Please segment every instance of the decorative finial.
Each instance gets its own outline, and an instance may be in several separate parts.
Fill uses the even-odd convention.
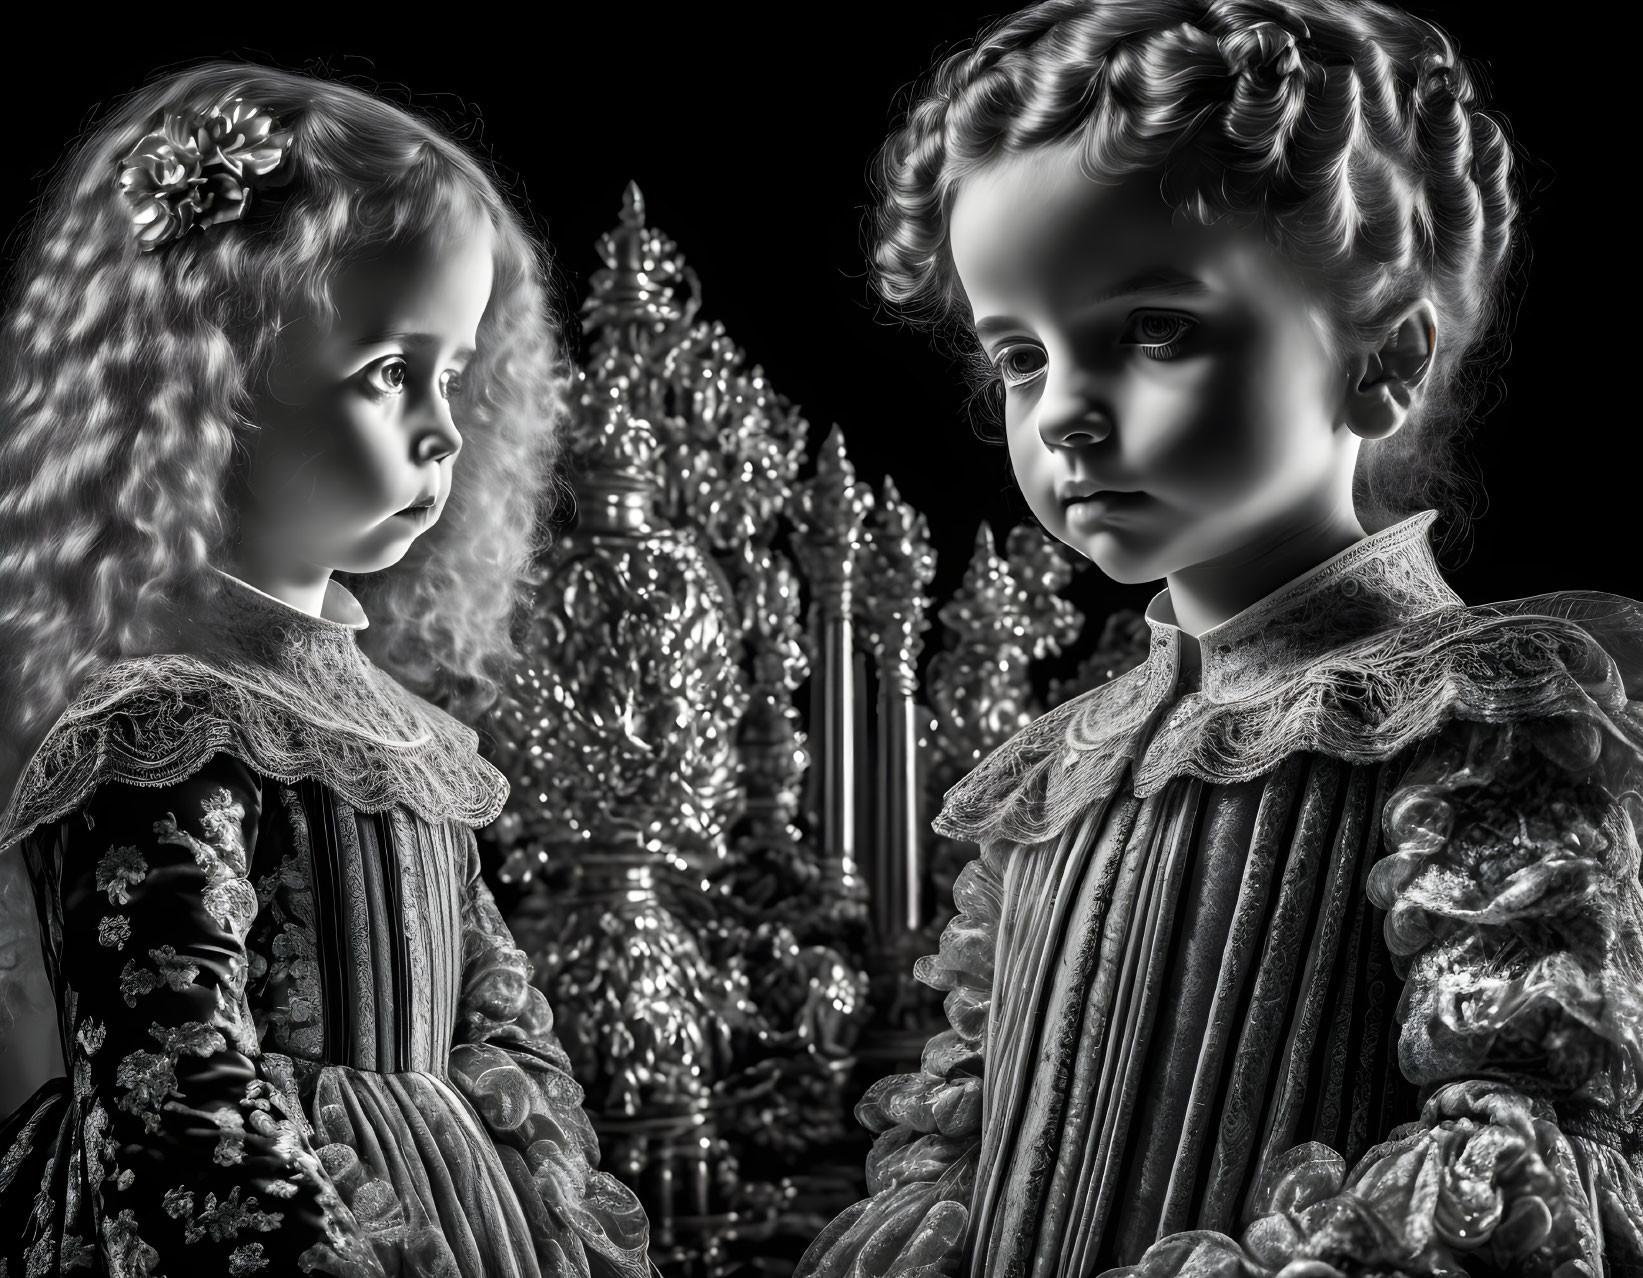
[[[682,321],[688,322],[695,312],[694,286],[676,246],[670,239],[645,225],[646,211],[644,196],[635,182],[629,181],[624,191],[617,226],[600,238],[597,248],[606,267],[594,273],[582,309],[589,331],[616,325],[639,323],[660,330]]]
[[[620,220],[623,225],[642,229],[645,221],[645,204],[642,192],[636,181],[630,180],[624,191]]]
[[[928,628],[926,589],[935,574],[935,555],[930,546],[927,518],[904,501],[891,477],[886,477],[880,499],[875,503],[865,529],[859,574],[862,580],[860,607],[870,623],[869,635],[886,674],[911,690],[916,684],[915,670],[923,645],[921,633]]]
[[[829,588],[822,594],[837,596],[837,604],[848,608],[855,558],[862,539],[862,526],[873,505],[871,489],[857,481],[855,470],[847,455],[842,429],[835,423],[820,445],[814,477],[797,485],[798,509],[794,512],[800,535],[797,547],[812,577],[824,580]]]
[[[1028,640],[1028,626],[1025,614],[1026,596],[1007,561],[998,554],[991,526],[984,520],[978,528],[973,552],[958,593],[944,604],[937,615],[953,631],[977,636],[989,635],[989,642],[1000,644],[1020,644]]]
[[[619,479],[648,489],[653,486],[653,474],[657,443],[654,431],[648,422],[619,409],[611,412],[597,434],[594,454],[602,478]]]
[[[997,553],[991,528],[984,520],[977,532],[975,547],[958,592],[941,607],[937,615],[947,631],[945,648],[931,658],[925,685],[938,723],[930,779],[937,796],[985,756],[1034,719],[1038,712],[1029,675],[1031,634],[1025,611],[1026,595],[1005,560]]]

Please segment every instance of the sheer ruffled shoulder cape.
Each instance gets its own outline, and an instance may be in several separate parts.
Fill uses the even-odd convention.
[[[215,606],[233,611],[233,625],[188,627],[184,649],[113,661],[90,676],[24,768],[0,822],[0,855],[34,829],[75,810],[98,786],[112,781],[159,788],[192,775],[215,754],[226,751],[275,781],[317,778],[365,812],[402,804],[427,821],[455,819],[478,829],[498,817],[508,796],[507,781],[478,754],[476,731],[404,688],[341,636],[366,625],[357,602],[337,585],[326,602],[350,620],[303,624],[275,600],[262,607],[250,586],[223,585],[229,595]]]
[[[1346,589],[1307,587],[1327,608],[1264,626],[1259,608],[1230,634],[1208,633],[1202,689],[1180,691],[1181,632],[1156,625],[1147,663],[1045,714],[949,791],[936,830],[983,845],[954,888],[958,914],[917,977],[944,992],[950,1028],[930,1041],[919,1073],[883,1079],[864,1096],[857,1117],[878,1136],[868,1166],[870,1196],[834,1221],[807,1253],[800,1275],[960,1275],[969,1273],[971,1196],[983,1139],[982,1087],[1007,866],[1012,856],[1032,856],[1125,784],[1144,797],[1180,775],[1224,784],[1259,777],[1297,750],[1365,764],[1397,760],[1405,765],[1381,812],[1387,850],[1367,879],[1405,988],[1399,1008],[1399,1065],[1425,1101],[1420,1120],[1391,1131],[1351,1168],[1327,1145],[1301,1144],[1268,1168],[1239,1237],[1199,1229],[1164,1236],[1135,1264],[1106,1277],[1337,1278],[1357,1274],[1628,1274],[1643,1263],[1643,908],[1637,833],[1643,755],[1643,607],[1626,597],[1573,591],[1467,608],[1440,584],[1436,605],[1343,642],[1340,615],[1382,568],[1350,553],[1339,564]],[[1404,527],[1424,533],[1429,514]]]

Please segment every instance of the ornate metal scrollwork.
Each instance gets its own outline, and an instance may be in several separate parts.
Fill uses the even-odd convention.
[[[855,956],[861,908],[837,799],[852,743],[812,710],[813,742],[794,698],[808,680],[820,701],[839,694],[828,665],[847,649],[855,487],[836,431],[815,477],[800,486],[808,427],[716,324],[699,322],[699,285],[673,243],[645,225],[643,198],[631,185],[583,309],[590,337],[567,443],[581,516],[553,551],[543,595],[522,641],[532,665],[497,717],[498,757],[514,783],[504,875],[528,886],[512,922],[550,998],[613,1169],[639,1187],[651,1217],[658,1261],[710,1272],[802,1208],[805,1154],[843,1134],[852,1047],[865,1013],[866,982]],[[820,773],[833,806],[803,814],[807,782]],[[805,493],[806,539],[792,519]],[[810,676],[819,649],[824,677]]]

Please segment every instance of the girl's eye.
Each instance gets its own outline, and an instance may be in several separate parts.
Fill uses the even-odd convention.
[[[1032,380],[1046,367],[1047,360],[1044,350],[1036,345],[1018,344],[1006,347],[994,356],[993,363],[1006,387],[1016,387]]]
[[[1132,316],[1125,335],[1128,343],[1139,348],[1146,357],[1159,360],[1167,360],[1179,355],[1179,344],[1197,325],[1197,321],[1186,316],[1167,312],[1139,312]]]
[[[463,386],[463,374],[448,369],[440,375],[440,392],[443,398],[449,400],[461,393]]]
[[[365,380],[368,387],[379,395],[398,395],[404,391],[407,374],[407,365],[402,356],[390,356],[371,365],[365,371]]]

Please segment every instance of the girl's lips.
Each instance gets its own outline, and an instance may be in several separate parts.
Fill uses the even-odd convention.
[[[1100,492],[1084,498],[1069,499],[1064,504],[1068,523],[1078,531],[1091,532],[1114,519],[1119,519],[1145,502],[1145,495],[1141,493]]]
[[[1112,490],[1101,490],[1084,496],[1068,496],[1063,499],[1063,505],[1067,507],[1078,505],[1096,505],[1115,508],[1130,504],[1144,497],[1144,493]]]

